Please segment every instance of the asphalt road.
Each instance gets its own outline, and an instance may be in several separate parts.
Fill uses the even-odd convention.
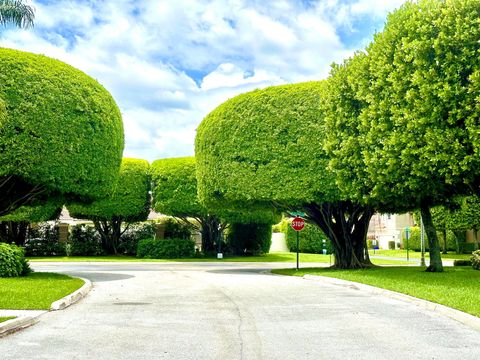
[[[88,278],[94,282],[94,288],[85,299],[66,310],[44,314],[38,324],[0,340],[0,359],[248,359],[433,359],[480,359],[480,333],[453,320],[401,301],[368,294],[350,287],[330,285],[300,278],[269,275],[261,272],[271,267],[285,267],[285,264],[239,263],[210,264],[206,263],[59,263],[42,264],[34,263],[35,271],[57,271]]]

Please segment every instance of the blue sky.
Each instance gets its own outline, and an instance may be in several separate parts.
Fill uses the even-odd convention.
[[[96,79],[111,92],[121,110],[124,121],[126,142],[124,156],[154,160],[160,158],[192,155],[196,127],[206,115],[225,100],[243,92],[272,85],[322,79],[328,75],[330,63],[341,61],[370,42],[375,31],[381,31],[388,13],[402,4],[405,0],[220,0],[216,1],[184,0],[143,1],[139,0],[37,0],[30,3],[36,8],[35,28],[29,30],[7,29],[0,31],[0,46],[39,53],[56,58],[77,67]]]

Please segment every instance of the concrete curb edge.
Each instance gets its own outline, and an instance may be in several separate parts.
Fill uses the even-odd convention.
[[[0,338],[1,338],[12,333],[28,327],[38,322],[39,315],[35,317],[29,316],[25,316],[19,317],[0,323]]]
[[[352,289],[370,293],[374,295],[379,295],[398,300],[410,303],[424,309],[432,311],[443,315],[466,325],[476,330],[480,331],[480,318],[458,310],[442,305],[401,293],[356,282],[335,278],[307,274],[302,277],[305,279],[321,282],[332,285],[347,287]]]
[[[90,280],[83,278],[78,278],[84,281],[84,285],[79,289],[63,298],[56,301],[52,303],[50,307],[50,311],[55,311],[64,309],[77,302],[86,296],[92,288],[92,284]]]

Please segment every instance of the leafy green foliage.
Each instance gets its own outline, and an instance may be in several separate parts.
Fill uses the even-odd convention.
[[[149,195],[150,187],[150,180],[148,174],[149,164],[146,160],[123,158],[121,165],[118,180],[115,184],[113,193],[109,196],[89,204],[73,204],[68,206],[70,214],[75,218],[97,220],[104,220],[108,221],[114,217],[122,217],[124,221],[131,222],[143,221],[147,219],[149,213],[150,203]]]
[[[255,255],[268,253],[271,245],[272,232],[272,228],[271,224],[265,224],[251,223],[247,224],[235,223],[230,225],[229,231],[227,237],[227,245],[232,252],[236,255]]]
[[[65,244],[59,242],[59,231],[58,226],[45,223],[36,228],[30,230],[25,246],[25,251],[27,256],[62,256],[66,254],[66,249]]]
[[[326,171],[327,159],[322,147],[321,140],[324,136],[322,122],[318,104],[322,93],[322,83],[318,82],[307,83],[272,87],[243,94],[229,100],[218,107],[203,120],[197,131],[196,143],[197,171],[199,200],[209,208],[216,209],[227,209],[243,211],[246,216],[252,211],[267,211],[274,212],[273,203],[283,206],[294,206],[317,201],[327,201],[331,199],[339,199],[332,173]],[[262,219],[265,223],[272,220]],[[250,217],[249,221],[255,221]]]
[[[173,218],[168,218],[163,221],[165,226],[164,233],[164,238],[169,239],[173,238],[186,239],[191,239],[193,233],[195,229],[192,224],[182,222],[177,220]]]
[[[45,191],[49,191],[88,198],[99,198],[110,192],[117,177],[124,143],[122,122],[120,112],[112,97],[98,82],[76,69],[59,61],[44,56],[8,49],[0,49],[0,66],[2,70],[0,78],[0,178],[13,180],[15,197],[6,199],[11,202],[24,194],[19,187],[38,186]]]
[[[136,255],[137,248],[139,240],[154,238],[156,230],[156,225],[153,223],[142,223],[131,225],[124,233],[121,238],[119,243],[118,250],[120,254],[131,255]]]
[[[5,243],[0,243],[0,277],[15,277],[19,276],[26,275],[31,272],[31,270],[25,258],[23,249],[14,245],[9,245]]]
[[[151,239],[140,240],[138,244],[137,257],[142,258],[164,259],[185,258],[189,258],[195,256],[195,244],[193,240],[187,239],[178,239],[172,238],[170,239],[157,240]]]
[[[101,241],[100,236],[96,230],[91,226],[83,224],[72,226],[69,240],[70,244],[70,255],[79,256],[79,255],[86,256],[90,256],[103,255],[104,252],[101,246]]]
[[[34,8],[23,1],[25,0],[0,0],[0,25],[6,25],[12,23],[16,26],[20,28],[26,28],[33,27],[34,19]]]
[[[472,261],[472,267],[477,270],[480,270],[480,250],[476,250],[478,251],[474,251],[472,254],[471,263]]]
[[[208,210],[197,201],[197,185],[195,159],[194,157],[185,157],[183,158],[173,158],[157,160],[153,162],[150,170],[153,184],[152,194],[153,198],[153,209],[158,212],[166,215],[179,217],[200,216],[208,214]]]

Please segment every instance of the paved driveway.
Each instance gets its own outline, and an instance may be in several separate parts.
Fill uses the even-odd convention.
[[[300,278],[269,275],[261,272],[271,267],[285,267],[285,264],[237,263],[210,264],[206,263],[69,263],[45,264],[34,263],[36,271],[57,271],[88,278],[94,282],[94,288],[86,298],[66,310],[48,313],[34,326],[0,340],[0,359],[266,359],[478,359],[480,354],[480,333],[452,320],[397,300],[369,295],[351,288],[324,284]]]

